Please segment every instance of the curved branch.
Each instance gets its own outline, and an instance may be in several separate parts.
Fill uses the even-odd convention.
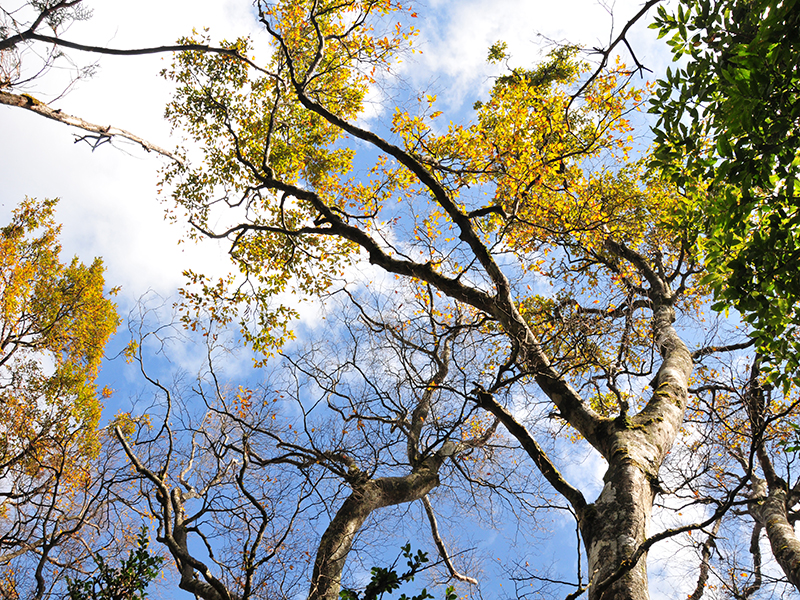
[[[439,533],[437,522],[429,499],[426,494],[422,499],[431,527],[432,536],[442,558],[452,578],[469,583],[477,586],[479,582],[473,578],[459,573],[455,568],[447,552],[445,545]]]
[[[576,512],[582,511],[588,505],[581,491],[567,482],[537,442],[524,426],[515,419],[513,415],[497,402],[492,395],[481,389],[476,389],[476,401],[479,406],[492,413],[506,428],[513,437],[517,439],[550,484],[569,501]]]
[[[639,71],[649,70],[640,63],[632,49],[627,39],[627,35],[630,28],[644,16],[648,10],[663,0],[648,0],[636,15],[629,20],[615,40],[604,50],[595,50],[602,56],[600,64],[597,68],[587,80],[570,99],[566,109],[568,113],[574,99],[579,97],[600,74],[607,65],[612,52],[620,43],[624,43],[628,49]]]
[[[58,37],[36,33],[33,27],[28,30],[0,41],[0,51],[11,49],[20,43],[30,40],[43,42],[75,50],[92,53],[117,56],[137,56],[164,53],[191,51],[224,55],[241,61],[253,68],[267,75],[272,75],[270,72],[259,66],[245,56],[233,49],[215,47],[203,44],[176,44],[145,48],[133,49],[117,49],[83,44],[62,39]]]
[[[157,538],[166,545],[172,555],[181,574],[179,587],[205,600],[238,600],[238,596],[232,595],[225,585],[212,575],[207,565],[193,556],[188,550],[187,530],[184,512],[184,498],[178,487],[169,491],[164,479],[158,476],[143,464],[131,447],[118,426],[113,431],[137,473],[151,482],[157,489],[156,499],[160,503],[164,528],[164,535]],[[200,581],[194,571],[200,572],[207,581]]]
[[[320,541],[314,565],[308,600],[338,600],[341,583],[341,576],[346,560],[355,537],[371,513],[379,508],[410,502],[424,497],[428,492],[439,484],[438,470],[445,458],[440,455],[434,455],[421,463],[405,476],[379,478],[354,486],[353,491],[340,508],[327,528]]]

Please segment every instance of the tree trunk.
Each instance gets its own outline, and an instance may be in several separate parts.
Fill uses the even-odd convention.
[[[649,598],[645,555],[640,559],[634,567],[604,590],[597,590],[597,584],[604,581],[622,565],[624,561],[629,560],[637,549],[646,540],[655,495],[650,477],[631,459],[622,458],[610,466],[604,478],[606,483],[598,499],[586,508],[579,524],[588,558],[590,584],[588,596],[589,600],[645,600]]]
[[[608,432],[598,448],[610,465],[604,477],[605,486],[597,500],[578,512],[579,523],[589,563],[589,600],[645,600],[649,598],[645,554],[641,555],[634,566],[608,585],[608,577],[627,563],[647,537],[660,468],[682,425],[688,397],[688,381],[692,368],[691,356],[672,326],[675,311],[669,306],[660,306],[654,310],[654,325],[656,340],[663,357],[662,364],[652,383],[655,391],[646,406],[637,414],[629,418],[624,414],[608,424]]]
[[[793,526],[788,520],[787,507],[787,493],[784,482],[779,481],[768,489],[765,481],[754,477],[754,495],[757,499],[750,508],[751,515],[765,528],[775,558],[791,584],[800,591],[800,544]]]
[[[445,456],[437,454],[424,461],[408,475],[401,477],[387,477],[354,484],[352,493],[345,501],[322,536],[316,557],[309,594],[309,600],[339,600],[342,572],[354,538],[372,511],[384,507],[409,502],[420,499],[439,484],[438,470]]]

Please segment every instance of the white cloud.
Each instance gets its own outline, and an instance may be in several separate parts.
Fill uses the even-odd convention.
[[[434,90],[447,89],[439,99],[452,108],[472,103],[486,93],[491,85],[490,77],[498,72],[497,67],[486,64],[488,48],[499,40],[506,41],[513,65],[526,66],[539,61],[553,42],[577,44],[584,48],[606,47],[631,17],[639,11],[641,3],[634,0],[619,1],[611,9],[602,3],[583,0],[567,0],[560,2],[522,2],[518,0],[495,0],[487,11],[487,4],[478,0],[468,0],[459,2],[432,1],[433,17],[426,15],[424,21],[418,25],[422,31],[418,45],[423,53],[406,64],[402,72],[418,85],[430,86]],[[655,33],[646,29],[646,18],[630,31],[629,40],[637,53],[637,58],[649,66],[654,60],[663,61],[654,49]],[[634,62],[623,52],[623,58],[629,65]]]

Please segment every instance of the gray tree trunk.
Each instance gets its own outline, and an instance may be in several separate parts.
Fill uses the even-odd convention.
[[[776,481],[774,485],[768,487],[764,480],[754,477],[754,495],[756,499],[750,510],[751,514],[765,529],[772,549],[773,555],[791,584],[800,591],[800,544],[793,526],[788,520],[787,502],[788,496],[784,482]]]
[[[654,392],[644,409],[629,419],[622,416],[608,423],[608,433],[596,446],[610,464],[604,477],[605,485],[598,499],[578,512],[579,524],[589,562],[589,600],[645,600],[649,598],[646,564],[646,553],[641,555],[632,567],[613,581],[608,580],[621,566],[629,566],[634,553],[647,538],[653,503],[657,489],[658,472],[681,427],[688,399],[688,381],[692,368],[691,355],[672,327],[674,312],[671,307],[662,306],[655,309],[654,326],[663,362],[653,382]]]
[[[308,600],[339,600],[342,572],[349,552],[355,537],[372,511],[388,506],[411,502],[420,499],[439,484],[438,470],[444,459],[444,454],[436,454],[419,464],[410,474],[400,477],[387,477],[368,481],[353,485],[353,491],[340,508],[323,535],[318,548],[309,593]]]
[[[620,461],[609,468],[606,477],[607,481],[598,499],[587,508],[580,522],[580,527],[587,553],[590,581],[598,583],[606,580],[624,561],[629,560],[647,536],[654,494],[650,478],[632,461]],[[646,561],[642,559],[629,571],[613,583],[604,591],[598,591],[596,585],[589,585],[589,600],[643,600],[649,597],[647,580]]]

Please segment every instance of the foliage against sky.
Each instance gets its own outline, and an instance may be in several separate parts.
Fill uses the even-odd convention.
[[[654,25],[666,39],[677,62],[667,73],[653,102],[652,112],[658,114],[656,164],[688,191],[694,205],[683,221],[683,227],[699,227],[709,272],[707,279],[714,287],[721,305],[734,305],[753,329],[752,335],[767,360],[784,369],[782,379],[792,378],[798,367],[798,300],[800,293],[796,263],[800,252],[798,244],[798,173],[800,168],[798,72],[798,4],[793,1],[690,0],[680,2],[674,12],[660,6]],[[702,181],[702,189],[696,189],[696,181]]]
[[[329,337],[286,359],[295,384],[238,386],[219,381],[213,364],[191,391],[149,378],[158,398],[148,409],[156,418],[122,417],[119,440],[140,477],[138,510],[159,520],[185,586],[212,596],[207,586],[236,585],[247,592],[272,583],[293,591],[310,572],[315,539],[337,506],[353,506],[349,490],[375,490],[395,476],[408,483],[426,470],[425,484],[391,499],[401,506],[429,490],[436,509],[470,506],[490,521],[492,513],[477,498],[541,499],[516,478],[535,463],[590,535],[591,509],[609,511],[590,491],[569,485],[525,433],[526,425],[553,449],[553,428],[587,440],[614,465],[607,479],[619,476],[619,456],[648,447],[633,463],[651,461],[644,488],[664,492],[658,469],[680,421],[672,407],[685,408],[680,379],[688,353],[670,332],[671,309],[684,331],[697,322],[705,292],[690,240],[675,234],[674,216],[685,199],[629,155],[632,109],[646,98],[627,83],[630,72],[617,62],[573,102],[570,96],[589,72],[572,48],[557,50],[538,63],[509,57],[500,43],[489,51],[502,70],[469,114],[452,114],[446,94],[430,90],[402,98],[393,112],[398,53],[407,60],[419,17],[393,2],[356,2],[358,10],[340,16],[325,2],[309,20],[310,2],[263,5],[262,24],[271,31],[277,52],[263,53],[263,37],[230,43],[238,51],[260,57],[257,69],[218,55],[181,54],[164,74],[178,85],[167,115],[193,142],[183,147],[190,162],[165,168],[166,191],[178,199],[177,220],[188,214],[197,232],[225,237],[240,272],[220,285],[204,266],[192,270],[187,319],[209,314],[220,324],[244,315],[247,340],[261,353],[301,347],[285,345],[299,323],[299,304],[280,293],[290,289],[312,297],[345,288],[359,304],[365,281],[355,268],[365,268],[378,305],[357,304],[356,315]],[[794,407],[791,398],[757,404],[758,377],[722,384],[736,369],[698,370],[687,445],[703,435],[702,453],[781,448],[779,436],[765,439],[764,426]],[[719,510],[753,471],[752,463],[733,460],[729,472],[690,461],[692,469],[667,481],[671,500],[701,497]],[[207,568],[181,554],[180,536],[199,531],[217,537],[236,528],[244,538],[226,537]],[[525,449],[503,465],[491,462],[513,444],[502,433],[487,443],[501,420]],[[364,113],[364,103],[379,88],[380,110]],[[728,573],[716,565],[719,581],[737,581],[739,562]],[[320,524],[303,532],[292,509]],[[710,442],[723,422],[732,434]],[[379,268],[410,280],[395,285]],[[509,569],[535,576],[521,561]],[[389,310],[380,290],[398,299]],[[568,588],[578,594],[583,584],[578,577]],[[699,509],[690,513],[701,520],[710,513]],[[168,328],[143,335],[155,340]],[[370,348],[367,361],[355,348]],[[323,571],[323,551],[314,562]],[[142,359],[133,345],[128,357]]]
[[[261,6],[260,18],[277,47],[267,68],[251,71],[224,57],[182,55],[167,75],[180,84],[167,116],[202,145],[203,161],[170,167],[165,174],[178,204],[201,234],[228,239],[243,279],[229,281],[235,292],[226,296],[224,281],[191,297],[202,308],[240,300],[242,289],[258,302],[289,286],[312,294],[348,283],[335,258],[364,259],[391,274],[436,288],[443,297],[437,316],[454,328],[461,309],[484,321],[487,336],[500,331],[497,363],[487,365],[468,398],[503,423],[577,514],[593,574],[588,594],[599,598],[608,589],[642,590],[647,585],[641,556],[652,498],[649,484],[674,441],[685,407],[690,355],[671,327],[677,313],[695,314],[703,293],[691,245],[665,226],[681,199],[673,188],[650,177],[627,156],[632,130],[627,116],[642,102],[641,92],[626,84],[632,73],[619,63],[586,85],[577,99],[569,95],[587,69],[568,47],[555,51],[536,68],[511,68],[496,80],[488,100],[475,105],[476,115],[464,123],[441,124],[434,95],[421,95],[414,109],[397,108],[384,134],[365,128],[355,118],[376,71],[392,70],[396,55],[412,43],[416,14],[390,2],[318,3],[289,2]],[[609,460],[609,478],[618,486],[591,503],[563,478],[507,407],[516,386],[536,385],[553,401],[556,414]],[[250,339],[266,349],[275,342],[273,331],[256,328]],[[656,370],[656,347],[664,362],[652,380],[653,396],[641,392]],[[631,495],[618,512],[610,497],[624,489]],[[261,304],[261,323],[270,322],[275,308]],[[489,52],[492,60],[506,59],[500,44]],[[599,560],[594,538],[610,551]],[[626,470],[625,456],[634,456],[635,469]],[[236,47],[247,53],[246,41],[239,40]]]
[[[0,477],[4,483],[0,495],[0,558],[4,580],[3,591],[16,588],[44,593],[55,583],[51,561],[79,564],[84,552],[73,553],[67,549],[73,542],[71,535],[86,523],[99,495],[96,482],[102,434],[98,428],[103,404],[95,383],[106,343],[119,323],[115,307],[104,288],[103,266],[99,258],[87,266],[76,257],[67,263],[61,263],[58,226],[54,218],[55,200],[24,200],[15,211],[13,221],[0,229],[0,417],[3,426],[0,447]],[[29,551],[39,547],[39,556]]]

